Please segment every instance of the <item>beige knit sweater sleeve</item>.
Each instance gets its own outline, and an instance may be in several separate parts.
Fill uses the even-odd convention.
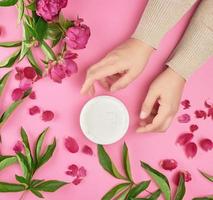
[[[213,0],[202,0],[197,10],[195,15],[192,20],[180,43],[175,51],[171,60],[166,64],[182,76],[187,79],[193,71],[195,71],[203,61],[207,59],[212,53],[213,43],[212,45],[213,25]],[[145,42],[155,48],[157,48],[163,36],[171,29],[192,6],[197,0],[148,0],[148,3],[142,17],[136,30],[133,37],[141,40]]]

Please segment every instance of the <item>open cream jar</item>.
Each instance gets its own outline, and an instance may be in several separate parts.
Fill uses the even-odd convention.
[[[127,110],[125,106],[121,101],[114,97],[110,96],[98,96],[88,101],[84,106],[81,112],[80,117],[80,125],[83,132],[86,137],[93,142],[99,144],[111,144],[116,142],[122,138],[126,133],[128,129],[129,125],[129,115]]]

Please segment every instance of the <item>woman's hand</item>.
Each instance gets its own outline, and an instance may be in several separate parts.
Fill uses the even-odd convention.
[[[140,116],[141,120],[140,127],[136,130],[141,133],[148,132],[163,132],[167,130],[173,118],[178,110],[182,93],[185,83],[185,79],[183,78],[171,69],[168,68],[158,76],[153,82],[150,87],[147,95],[143,104]]]
[[[94,84],[95,81],[99,81],[102,86],[106,89],[112,91],[116,91],[123,88],[127,86],[138,77],[143,70],[151,54],[154,49],[141,41],[133,38],[126,41],[125,43],[113,50],[108,54],[100,61],[96,64],[90,67],[87,73],[86,79],[81,90],[81,94],[87,94],[94,95],[95,91]]]

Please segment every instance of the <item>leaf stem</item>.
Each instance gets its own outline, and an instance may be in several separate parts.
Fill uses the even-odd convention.
[[[23,200],[27,192],[27,190],[25,190],[20,197],[19,200]]]

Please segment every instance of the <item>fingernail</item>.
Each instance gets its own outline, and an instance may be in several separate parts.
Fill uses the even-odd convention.
[[[140,113],[140,118],[143,119],[145,119],[147,117],[147,113],[143,111]]]

